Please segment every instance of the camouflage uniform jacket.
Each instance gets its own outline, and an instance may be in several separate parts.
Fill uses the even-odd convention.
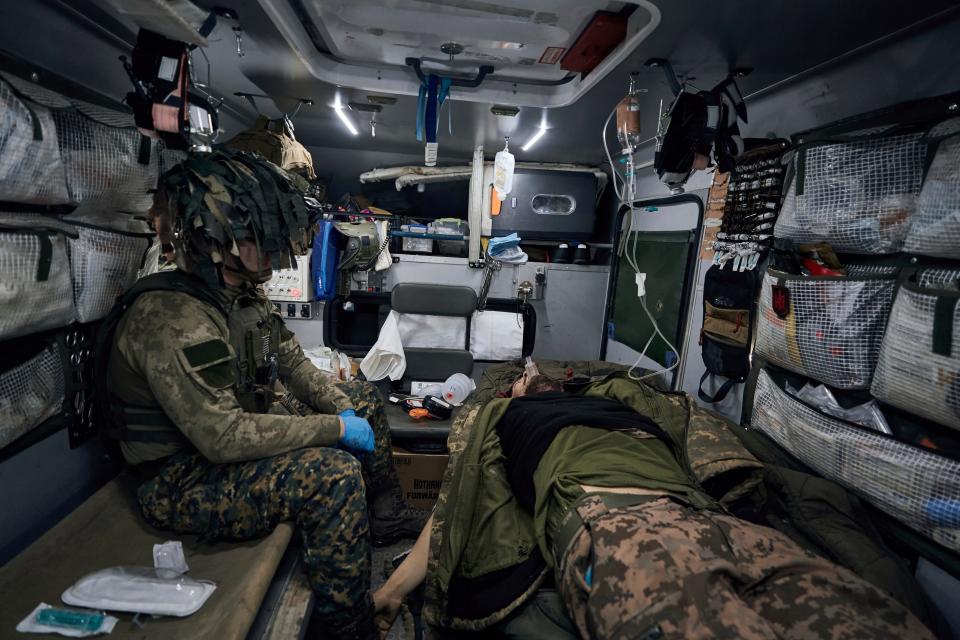
[[[516,565],[528,559],[538,545],[532,517],[514,499],[502,464],[503,456],[494,427],[509,405],[509,399],[495,399],[483,404],[476,404],[462,411],[453,425],[448,443],[450,458],[434,519],[427,579],[425,617],[431,625],[457,629],[482,629],[498,622],[526,601],[536,590],[549,570],[548,566],[524,594],[506,607],[481,620],[458,619],[447,614],[450,584],[455,575],[466,578],[474,578]],[[703,410],[685,394],[660,391],[647,384],[633,382],[623,373],[613,373],[585,388],[582,393],[615,398],[654,420],[672,439],[682,468],[687,470],[691,490],[683,498],[698,507],[723,511],[725,505],[756,489],[762,481],[762,465],[741,444],[732,431],[717,422],[726,422]],[[723,488],[711,492],[713,486]]]
[[[127,462],[135,464],[165,457],[193,445],[209,461],[223,463],[258,459],[305,447],[334,445],[340,436],[337,412],[350,407],[350,400],[305,357],[294,335],[287,329],[267,298],[251,286],[224,289],[221,293],[226,314],[184,292],[152,291],[140,295],[123,316],[117,329],[108,369],[110,391],[123,403],[154,412],[159,408],[190,443],[123,441],[121,445]],[[284,394],[281,381],[292,396],[321,415],[290,415],[290,411],[278,411],[275,401]],[[279,380],[256,379],[265,375]]]

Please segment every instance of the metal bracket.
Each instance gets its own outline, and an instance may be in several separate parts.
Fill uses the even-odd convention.
[[[478,297],[477,310],[482,311],[485,309],[493,279],[496,273],[501,270],[502,266],[501,262],[487,255],[484,261],[484,271],[482,283]]]
[[[492,74],[495,70],[493,66],[489,65],[480,65],[476,78],[470,79],[455,78],[451,79],[451,86],[469,88],[475,88],[480,85],[487,75]],[[409,57],[404,60],[406,65],[412,67],[422,84],[426,81],[426,77],[422,69],[420,58]]]
[[[650,58],[643,65],[650,68],[658,68],[662,69],[673,94],[676,96],[684,89],[679,81],[673,68],[671,63],[667,59],[659,58]]]
[[[276,96],[279,98],[292,99],[297,101],[295,107],[289,112],[284,112],[284,117],[291,120],[296,117],[303,105],[314,105],[314,100],[307,98],[298,98],[283,96]],[[256,98],[271,99],[275,99],[274,97],[264,94],[255,94],[244,92],[235,92],[234,96],[245,98],[254,110],[259,114],[261,114],[255,100]]]

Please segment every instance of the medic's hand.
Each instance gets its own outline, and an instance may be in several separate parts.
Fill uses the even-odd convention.
[[[354,409],[350,408],[343,411],[338,414],[341,417],[353,417],[356,415]]]
[[[373,431],[368,421],[365,419],[349,415],[344,412],[340,418],[343,427],[340,442],[343,446],[352,451],[368,453],[373,452],[375,447],[375,439]]]

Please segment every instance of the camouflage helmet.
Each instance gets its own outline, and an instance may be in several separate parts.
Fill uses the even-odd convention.
[[[222,271],[227,253],[239,258],[238,242],[245,240],[255,243],[261,255],[270,255],[271,263],[283,269],[295,264],[295,255],[305,253],[309,241],[308,214],[303,195],[288,173],[257,155],[246,152],[221,149],[206,154],[193,154],[161,176],[152,211],[159,238],[165,251],[175,250],[178,268],[197,273],[209,281],[222,282]]]

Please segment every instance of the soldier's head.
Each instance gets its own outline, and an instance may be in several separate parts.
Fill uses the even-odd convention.
[[[308,216],[302,193],[294,185],[287,173],[256,155],[237,151],[221,150],[210,154],[193,155],[163,175],[155,195],[151,213],[162,251],[183,270],[198,274],[210,284],[233,285],[245,282],[260,283],[270,279],[274,265],[284,268],[294,263],[295,254],[305,252],[308,241]]]
[[[561,392],[563,389],[561,382],[541,374],[529,375],[525,371],[513,384],[511,390],[511,397],[520,397],[526,395],[530,395],[549,392]]]

